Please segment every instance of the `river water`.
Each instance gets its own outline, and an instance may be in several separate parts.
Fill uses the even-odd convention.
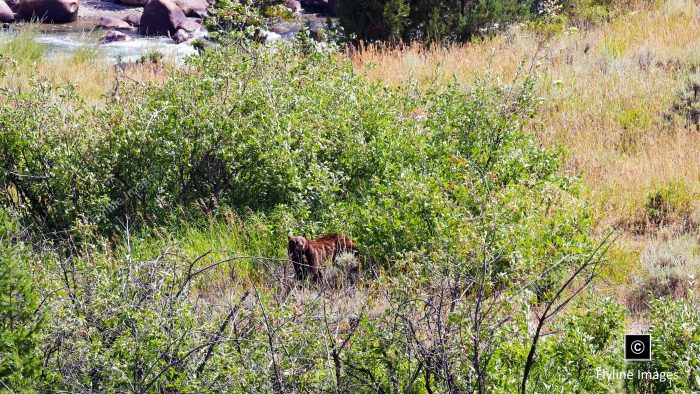
[[[119,42],[105,43],[100,42],[106,31],[95,28],[101,15],[113,17],[122,17],[130,13],[141,12],[140,8],[120,8],[115,11],[113,8],[103,14],[95,10],[94,3],[105,0],[88,0],[90,6],[84,7],[82,3],[79,12],[79,18],[76,22],[65,24],[40,24],[29,27],[35,31],[35,40],[45,46],[47,57],[63,55],[69,55],[84,46],[90,46],[101,55],[113,62],[132,61],[154,52],[158,52],[168,58],[181,59],[188,55],[196,53],[194,47],[188,43],[177,44],[168,37],[150,37],[142,36],[136,31],[121,31],[129,36],[132,40]],[[327,18],[321,14],[311,13],[303,13],[290,21],[270,21],[267,26],[268,34],[268,41],[283,40],[291,40],[303,26],[308,26],[312,31],[324,28]],[[20,24],[14,24],[8,29],[0,31],[0,44],[9,39],[21,29],[28,27]],[[103,4],[116,5],[105,1]],[[83,12],[88,16],[83,16]]]
[[[186,56],[197,52],[191,45],[186,43],[176,44],[168,37],[147,37],[139,35],[137,31],[121,31],[130,36],[133,40],[120,42],[104,43],[100,42],[106,31],[95,29],[96,22],[79,21],[74,23],[57,25],[45,24],[34,27],[37,31],[35,35],[36,41],[45,45],[47,57],[62,55],[68,55],[85,46],[92,46],[97,52],[102,54],[111,61],[116,62],[139,58],[150,53],[157,52],[167,57],[182,59]],[[6,37],[0,36],[0,40],[8,38],[17,32],[10,31],[1,34]]]

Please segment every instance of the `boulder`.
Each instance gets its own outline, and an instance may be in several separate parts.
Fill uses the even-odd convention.
[[[164,35],[171,36],[175,34],[179,25],[187,20],[186,16],[173,0],[149,0],[144,8],[140,22],[139,31],[145,35]]]
[[[37,19],[44,22],[55,23],[67,23],[75,21],[77,18],[79,6],[79,0],[21,0],[16,11],[20,18],[26,20]]]
[[[191,33],[188,32],[183,29],[178,29],[174,35],[172,37],[173,41],[174,41],[179,44],[188,40],[192,37]]]
[[[193,17],[203,17],[207,15],[209,4],[206,0],[174,0],[178,7],[183,11],[186,16]]]
[[[16,13],[18,10],[20,2],[20,0],[4,0],[4,1],[9,7],[12,11]]]
[[[5,23],[14,22],[15,18],[14,17],[14,13],[10,7],[2,0],[0,0],[0,23]]]
[[[127,22],[128,24],[132,26],[137,27],[140,25],[141,14],[132,14],[123,18],[123,21]]]
[[[194,32],[202,29],[202,23],[201,19],[188,17],[187,19],[178,25],[178,30],[183,30],[187,32]]]
[[[126,5],[138,7],[144,7],[148,0],[119,0],[119,2]]]
[[[97,27],[103,29],[119,29],[130,30],[135,28],[125,21],[119,19],[108,17],[102,17]]]
[[[130,41],[131,37],[119,31],[115,30],[109,30],[102,39],[102,42],[105,43],[115,42]]]
[[[295,13],[297,13],[301,12],[302,8],[301,3],[297,0],[288,0],[285,4],[286,7]]]

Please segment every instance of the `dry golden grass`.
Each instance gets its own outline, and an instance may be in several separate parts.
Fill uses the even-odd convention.
[[[461,45],[423,47],[417,44],[391,49],[366,46],[348,53],[359,73],[392,85],[399,85],[411,80],[454,80],[467,87],[476,77],[488,74],[505,83],[511,82],[522,64],[533,65],[538,78],[538,93],[543,99],[540,113],[530,126],[546,146],[563,145],[566,155],[563,172],[582,176],[586,185],[585,198],[591,199],[601,229],[617,223],[632,223],[645,220],[645,209],[649,194],[674,182],[685,184],[697,218],[700,186],[700,133],[679,123],[663,120],[682,81],[700,67],[700,39],[699,8],[694,1],[671,0],[653,5],[641,4],[600,26],[584,31],[571,29],[546,38],[529,28],[516,28],[492,38]],[[641,235],[629,227],[616,247],[621,269],[630,273],[639,271],[639,253],[655,234],[653,230]],[[617,283],[625,280],[616,273]]]
[[[349,53],[357,71],[394,86],[413,80],[423,81],[434,78],[445,80],[453,79],[468,86],[474,78],[488,73],[506,83],[511,81],[522,64],[535,62],[539,83],[538,92],[544,98],[540,116],[530,125],[546,145],[561,144],[567,152],[565,171],[571,174],[581,174],[588,187],[588,197],[594,200],[602,224],[608,225],[627,218],[645,204],[648,193],[674,180],[688,184],[693,197],[700,191],[700,160],[700,134],[679,124],[670,124],[663,119],[682,78],[700,65],[700,29],[697,5],[691,1],[671,1],[653,6],[642,5],[601,26],[586,31],[568,30],[546,39],[529,28],[517,28],[492,38],[461,45],[426,47],[416,44],[394,49],[367,46]]]
[[[139,64],[132,64],[124,69],[111,64],[98,45],[85,45],[74,52],[56,56],[47,56],[47,48],[42,44],[37,42],[38,28],[33,24],[24,24],[19,26],[17,33],[11,38],[0,42],[0,86],[22,86],[34,81],[49,81],[60,84],[72,84],[80,96],[87,101],[97,104],[102,104],[104,95],[112,92],[118,78],[141,82],[148,81],[158,81],[165,78],[164,68],[172,62],[167,59],[156,64],[147,61]]]

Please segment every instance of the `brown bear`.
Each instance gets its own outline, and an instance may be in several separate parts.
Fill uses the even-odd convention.
[[[293,237],[288,235],[288,258],[292,262],[294,270],[295,278],[303,280],[308,276],[309,272],[312,273],[314,281],[318,281],[322,276],[321,269],[329,264],[334,262],[339,254],[344,253],[351,253],[357,258],[357,247],[349,237],[343,234],[331,233],[314,240],[309,240],[305,235]]]

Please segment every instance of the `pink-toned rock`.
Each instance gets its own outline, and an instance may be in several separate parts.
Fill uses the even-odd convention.
[[[125,21],[119,19],[108,17],[102,17],[97,27],[103,29],[121,29],[130,30],[135,28]]]
[[[287,0],[287,3],[286,1],[285,6],[291,10],[296,13],[300,12],[302,9],[301,3],[297,0]]]
[[[209,3],[205,0],[174,0],[180,9],[184,12],[186,16],[193,17],[199,17],[206,16],[209,8]]]
[[[130,41],[131,37],[121,32],[114,30],[109,30],[102,39],[102,42],[105,43],[115,42]]]
[[[127,22],[128,24],[132,26],[137,27],[140,25],[141,14],[132,14],[123,18],[123,21]]]
[[[75,21],[77,18],[79,6],[79,0],[21,0],[16,11],[20,18],[26,20],[36,19],[44,22],[57,23],[67,23]]]
[[[14,13],[10,7],[2,0],[0,0],[0,23],[5,23],[14,22],[15,18],[14,17]]]
[[[202,29],[202,26],[201,19],[197,18],[192,18],[188,17],[186,21],[184,21],[178,25],[178,28],[187,32],[194,32]]]
[[[144,9],[140,22],[139,31],[145,35],[162,35],[171,36],[175,34],[179,25],[187,20],[186,16],[173,0],[149,0]]]

